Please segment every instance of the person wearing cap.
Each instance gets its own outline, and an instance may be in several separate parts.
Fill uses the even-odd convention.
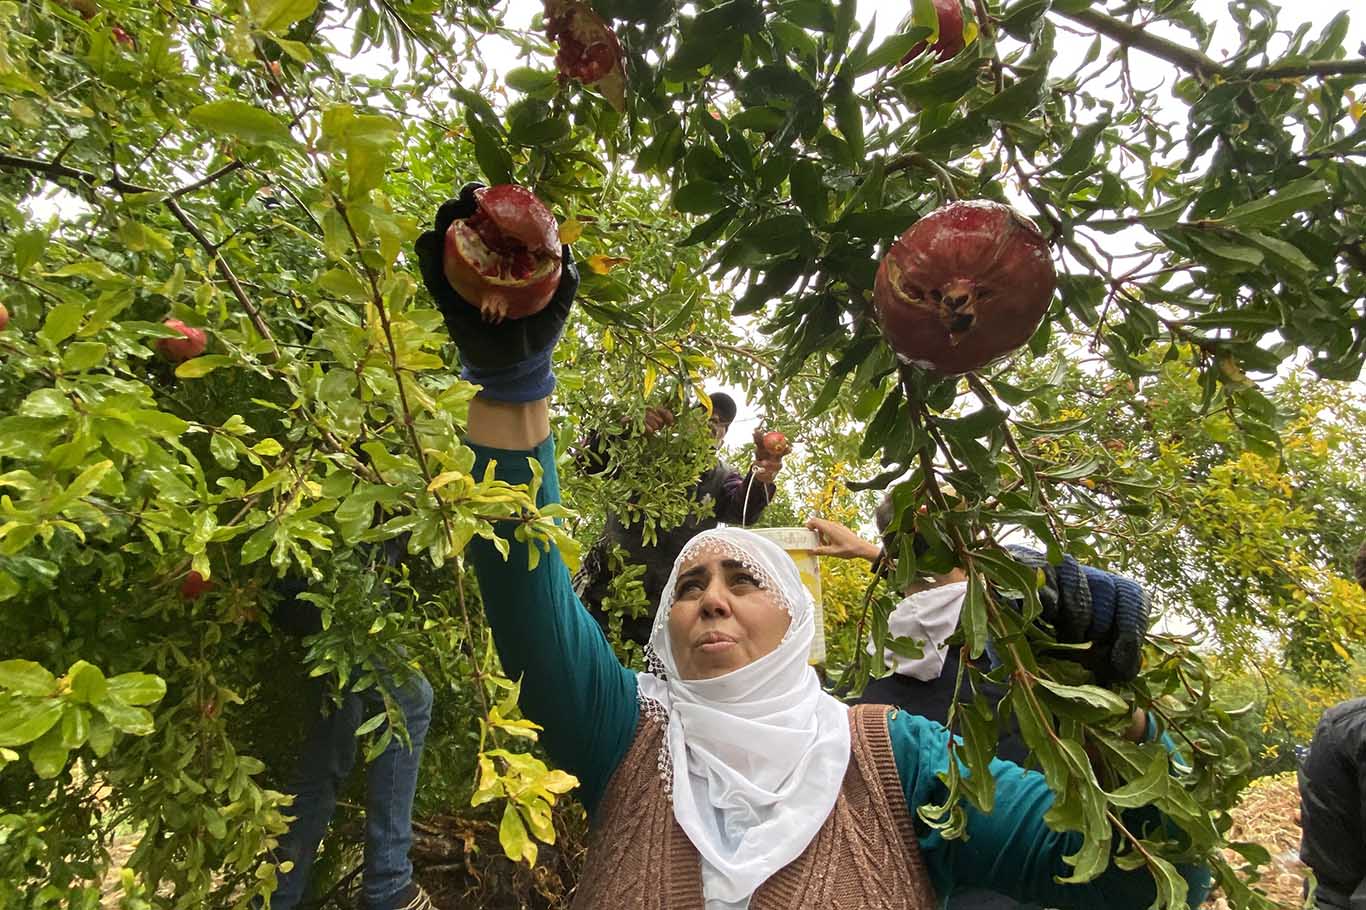
[[[645,544],[642,525],[627,525],[615,511],[608,510],[604,532],[585,555],[573,581],[577,594],[605,631],[609,617],[602,604],[612,583],[608,556],[615,545],[623,549],[627,563],[645,567],[642,582],[650,613],[622,619],[622,638],[643,646],[650,638],[655,609],[676,558],[688,542],[698,534],[722,524],[747,526],[756,523],[776,492],[775,480],[783,458],[761,449],[756,440],[755,463],[744,476],[720,459],[699,478],[691,494],[695,502],[713,502],[712,514],[688,518],[675,528],[658,528],[656,543]],[[715,444],[718,448],[738,412],[735,400],[723,391],[710,394],[712,410],[708,421]],[[600,473],[611,468],[598,439],[591,437],[579,446],[575,462],[586,473]],[[654,407],[647,409],[644,420],[645,432],[650,435],[674,423],[675,416],[668,408]]]
[[[1317,882],[1313,905],[1324,910],[1366,910],[1366,807],[1366,698],[1354,698],[1330,707],[1319,721],[1306,758],[1299,770],[1302,839],[1299,858],[1311,869]],[[1356,580],[1366,591],[1366,542],[1362,543],[1354,565]]]

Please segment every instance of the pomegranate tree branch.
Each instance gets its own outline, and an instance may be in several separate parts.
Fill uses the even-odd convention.
[[[1366,75],[1366,58],[1352,58],[1354,59],[1314,61],[1306,64],[1288,65],[1274,65],[1250,70],[1238,77],[1246,79],[1269,79],[1303,77],[1329,77],[1341,75]]]
[[[177,198],[214,183],[223,177],[244,167],[242,162],[235,159],[196,182],[181,187],[171,192],[171,198]]]
[[[1128,23],[1093,9],[1059,13],[1109,38],[1122,46],[1135,48],[1203,78],[1217,76],[1226,80],[1249,81],[1301,77],[1323,77],[1366,74],[1366,59],[1325,60],[1299,64],[1272,65],[1242,69],[1218,62],[1198,51],[1157,35],[1145,27]]]
[[[98,175],[54,162],[50,162],[0,153],[0,168],[7,168],[13,170],[24,170],[45,175],[52,178],[65,178],[78,180],[88,186],[107,185],[122,193],[131,194],[157,192],[152,188],[134,184],[115,176],[108,179],[101,179]]]
[[[213,260],[220,274],[228,284],[237,300],[259,333],[270,343],[274,358],[279,359],[279,349],[269,328],[259,311],[247,296],[236,276],[216,245],[210,241],[184,211],[174,195],[164,200],[172,214],[210,256]]]
[[[247,296],[236,276],[214,243],[209,240],[178,203],[179,197],[209,185],[243,166],[240,162],[233,161],[199,180],[171,191],[164,202],[173,216],[213,259],[220,274],[227,282],[237,300],[259,333],[270,342],[275,358],[279,358],[279,349],[271,332],[259,311]],[[96,174],[53,162],[0,153],[0,167],[42,174],[54,179],[63,178],[76,180],[90,187],[107,185],[124,194],[158,193],[163,191],[129,182],[115,175],[104,180]]]

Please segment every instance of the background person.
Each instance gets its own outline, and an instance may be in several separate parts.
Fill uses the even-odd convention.
[[[1356,698],[1338,704],[1326,711],[1316,728],[1308,753],[1299,770],[1302,833],[1300,857],[1318,880],[1314,898],[1316,906],[1333,910],[1366,910],[1366,698]],[[1362,543],[1355,561],[1355,573],[1358,583],[1366,590],[1366,542]]]
[[[278,887],[271,897],[271,910],[293,910],[306,894],[317,851],[335,813],[338,795],[354,767],[358,748],[357,731],[367,719],[387,710],[382,691],[387,690],[402,713],[408,742],[395,734],[385,749],[366,765],[364,866],[361,877],[364,910],[432,910],[432,900],[414,879],[409,853],[412,841],[412,811],[426,735],[432,717],[433,689],[416,667],[404,666],[381,672],[376,685],[357,691],[348,687],[337,706],[326,694],[324,679],[315,680],[312,698],[318,712],[305,740],[294,777],[287,789],[294,797],[290,827],[280,838],[273,857],[276,862],[292,861],[293,869],[278,874]],[[275,625],[290,634],[309,635],[323,630],[318,607],[297,597],[308,588],[302,579],[290,576],[276,586],[283,599],[274,609]],[[379,572],[396,564],[402,547],[392,539],[381,548],[376,568]],[[379,590],[387,597],[388,587],[381,583]]]
[[[611,587],[610,554],[614,547],[622,548],[627,564],[645,567],[642,580],[648,611],[645,615],[622,618],[621,637],[643,646],[649,639],[654,613],[673,563],[688,541],[701,532],[724,524],[749,525],[756,523],[776,493],[775,483],[783,458],[763,450],[756,442],[755,462],[744,476],[720,459],[699,478],[690,495],[698,503],[712,502],[712,513],[699,517],[691,516],[674,528],[658,528],[654,544],[644,543],[644,524],[626,524],[615,510],[608,511],[602,536],[586,553],[574,581],[575,591],[605,631],[608,627],[608,616],[602,605]],[[738,411],[735,401],[725,392],[711,394],[712,412],[708,420],[715,447],[719,447]],[[601,440],[592,436],[582,444],[575,460],[586,473],[600,473],[612,469]],[[648,408],[644,419],[645,433],[653,434],[675,422],[675,415],[665,407]]]

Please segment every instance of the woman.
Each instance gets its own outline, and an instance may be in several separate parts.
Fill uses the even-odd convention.
[[[552,760],[580,778],[579,794],[593,821],[588,860],[574,902],[581,908],[907,908],[930,910],[939,894],[972,883],[1057,907],[1147,908],[1155,886],[1146,873],[1112,869],[1085,886],[1058,885],[1079,838],[1050,831],[1042,820],[1053,799],[1041,776],[998,760],[990,768],[996,782],[995,809],[988,815],[968,808],[968,838],[947,842],[917,819],[916,810],[946,796],[937,775],[948,766],[948,732],[921,718],[881,706],[846,707],[823,692],[805,657],[814,630],[812,606],[791,560],[781,550],[745,530],[720,529],[697,536],[681,553],[665,588],[650,640],[651,672],[635,674],[618,664],[603,634],[572,593],[568,571],[553,549],[528,572],[526,547],[507,530],[505,560],[490,541],[475,539],[469,550],[505,673],[522,681],[521,710],[545,728],[541,739]],[[441,271],[441,241],[451,221],[475,211],[469,188],[444,206],[417,246],[423,276],[461,350],[465,377],[484,386],[469,408],[468,441],[477,454],[476,475],[496,461],[496,476],[513,484],[532,481],[531,458],[543,471],[538,502],[557,502],[560,494],[546,399],[554,385],[549,362],[578,284],[567,247],[561,290],[547,309],[530,318],[490,325],[453,292]],[[1186,868],[1194,904],[1203,896],[1209,878],[1203,869]]]

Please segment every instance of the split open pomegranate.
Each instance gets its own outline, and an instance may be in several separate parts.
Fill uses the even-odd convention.
[[[443,263],[447,280],[463,298],[478,307],[486,320],[493,322],[530,316],[545,308],[559,284],[562,267],[558,224],[548,208],[529,190],[518,185],[504,184],[475,190],[476,210],[470,218],[453,222],[446,233]]]

